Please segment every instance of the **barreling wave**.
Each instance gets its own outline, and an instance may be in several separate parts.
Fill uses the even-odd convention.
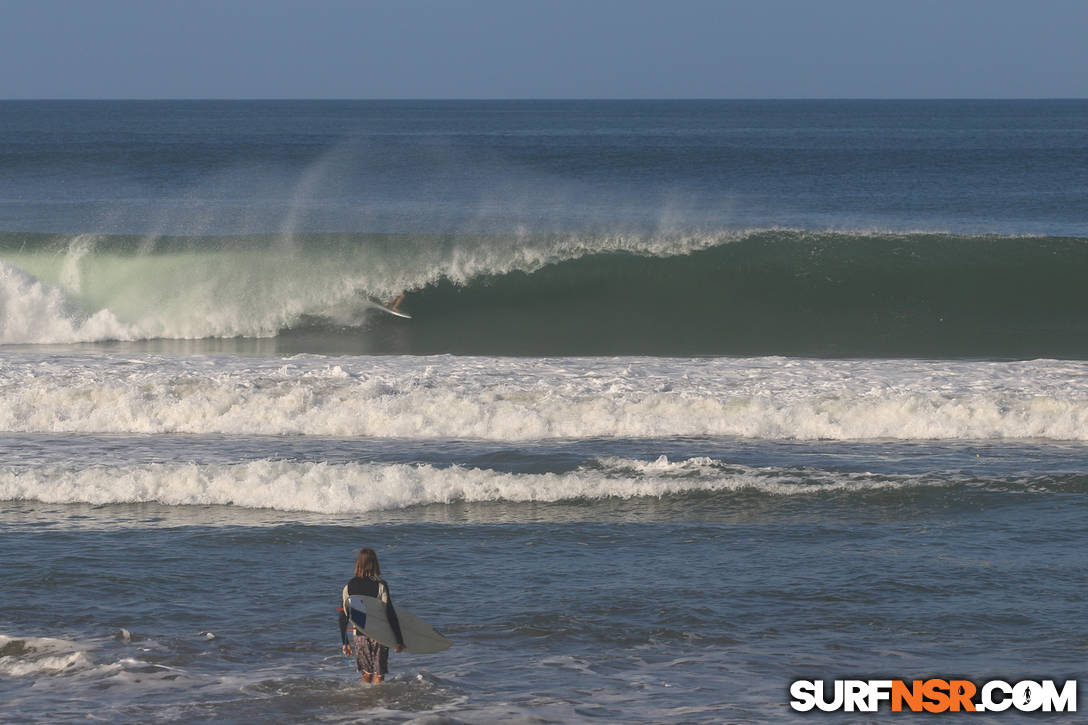
[[[0,357],[0,431],[27,433],[93,433],[358,436],[426,440],[443,438],[511,441],[557,439],[731,436],[753,439],[844,440],[951,440],[1016,439],[1088,440],[1088,363],[1077,361],[1009,362],[760,358],[505,358],[450,356],[305,357],[261,359],[242,356],[192,356],[105,354],[58,356],[18,352]]]
[[[752,468],[703,457],[672,462],[662,457],[656,461],[603,458],[566,473],[512,473],[453,465],[351,463],[337,464],[265,460],[222,465],[152,464],[76,468],[57,466],[26,468],[0,466],[0,500],[34,500],[48,503],[220,505],[335,514],[368,512],[456,502],[549,502],[682,496],[711,493],[773,496],[870,494],[916,488],[944,488],[964,485],[1019,493],[1082,492],[1088,490],[1084,476],[989,481],[934,475],[886,475],[832,472],[805,468]]]
[[[82,236],[62,239],[8,234],[0,242],[0,343],[23,344],[165,339],[268,338],[283,352],[373,352],[544,355],[786,355],[888,357],[1088,357],[1088,309],[1081,289],[1088,274],[1088,240],[1078,238],[824,232],[770,229],[692,234],[553,236],[521,234],[473,237],[372,235],[349,237],[158,239]],[[406,290],[411,323],[376,313],[369,299],[386,300]]]

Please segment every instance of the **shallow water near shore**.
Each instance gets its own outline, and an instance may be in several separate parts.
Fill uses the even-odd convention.
[[[8,434],[0,442],[6,461],[18,451],[24,460],[3,470],[4,637],[0,650],[5,708],[31,719],[83,719],[89,707],[109,722],[140,722],[150,716],[183,721],[244,722],[256,716],[287,720],[353,721],[362,714],[380,719],[587,721],[803,721],[786,706],[788,680],[871,675],[1073,678],[1088,639],[1082,611],[1088,450],[1080,441],[755,441],[743,438],[573,439],[525,442],[252,436]],[[378,545],[396,603],[427,617],[457,644],[440,655],[393,657],[393,677],[380,688],[363,688],[337,649],[334,609],[354,547]]]
[[[258,716],[289,720],[352,721],[361,714],[409,722],[425,713],[454,721],[524,719],[562,722],[612,718],[627,721],[804,720],[786,708],[786,679],[883,674],[909,677],[962,672],[977,678],[1023,676],[1073,677],[1088,636],[1083,623],[1084,476],[1047,490],[1052,473],[1033,483],[980,479],[931,491],[927,485],[769,495],[757,491],[699,492],[629,500],[434,504],[381,515],[323,517],[262,509],[238,514],[232,506],[171,507],[158,504],[6,504],[3,519],[6,576],[4,630],[26,632],[21,638],[6,634],[1,657],[5,709],[32,718],[83,719],[89,706],[109,721],[140,722],[154,712],[169,719],[239,722]],[[394,656],[391,682],[375,690],[362,688],[336,648],[334,584],[344,577],[343,551],[378,541],[396,602],[434,621],[457,645],[439,656]]]

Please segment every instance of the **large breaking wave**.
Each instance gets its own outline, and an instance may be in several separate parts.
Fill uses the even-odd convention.
[[[1088,309],[1081,286],[1088,275],[1088,240],[1076,238],[825,232],[773,229],[676,234],[431,236],[401,235],[141,239],[134,237],[5,235],[0,240],[0,344],[26,344],[195,339],[270,339],[280,352],[376,352],[541,355],[643,354],[660,355],[790,355],[957,357],[1088,357]],[[376,313],[368,299],[387,300],[406,290],[410,323]]]

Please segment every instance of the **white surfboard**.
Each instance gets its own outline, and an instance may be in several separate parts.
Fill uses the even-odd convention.
[[[348,595],[346,599],[345,611],[354,627],[367,636],[391,648],[396,647],[396,638],[386,616],[385,606],[379,599],[362,595]],[[402,608],[394,606],[405,647],[404,651],[408,653],[425,654],[443,651],[453,643],[436,631],[421,618]]]
[[[368,300],[368,303],[374,308],[394,316],[406,319],[412,319],[411,315],[407,313],[392,309],[381,304],[372,299]]]

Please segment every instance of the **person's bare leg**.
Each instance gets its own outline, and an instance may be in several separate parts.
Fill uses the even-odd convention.
[[[399,306],[404,300],[406,296],[406,293],[400,293],[389,305],[390,309],[396,312],[399,312]]]

